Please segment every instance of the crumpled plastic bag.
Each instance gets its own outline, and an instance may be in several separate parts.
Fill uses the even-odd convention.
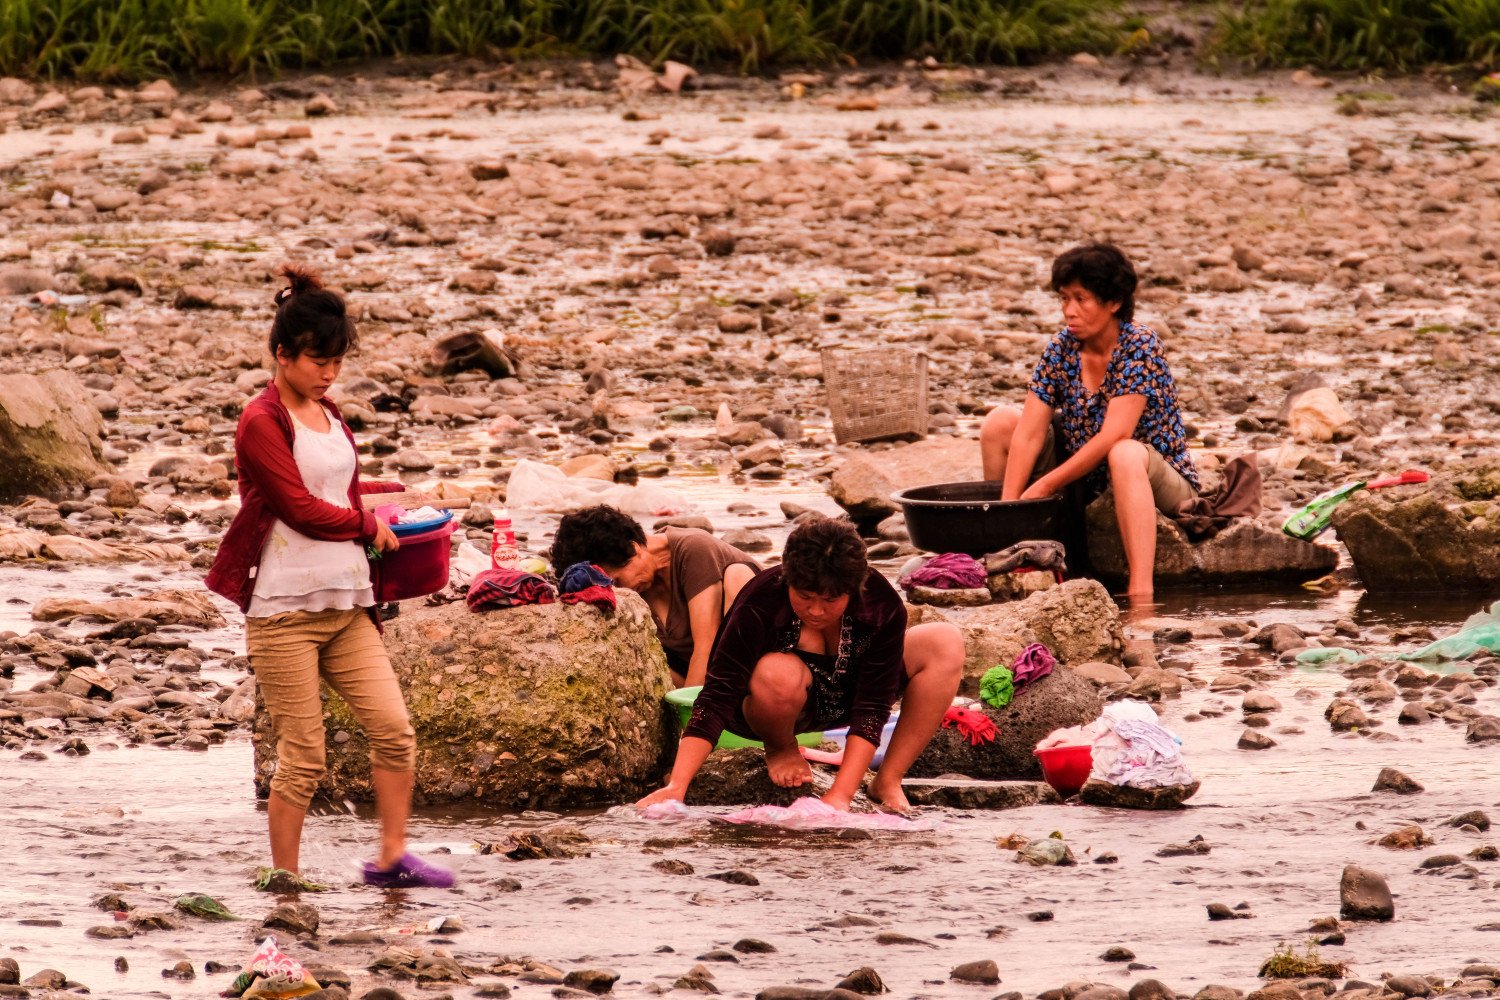
[[[634,486],[583,477],[569,478],[558,468],[539,462],[522,459],[517,461],[507,485],[506,506],[511,510],[563,513],[598,504],[608,504],[628,514],[640,516],[670,516],[690,512],[694,507],[677,493],[647,482]]]
[[[1479,612],[1467,619],[1456,633],[1436,641],[1414,652],[1400,655],[1399,659],[1405,661],[1432,660],[1463,660],[1482,650],[1500,654],[1500,601],[1496,601],[1488,610]]]
[[[1296,655],[1295,659],[1299,664],[1310,665],[1329,663],[1355,663],[1367,658],[1366,655],[1351,649],[1340,647],[1314,647],[1303,650]]]
[[[321,987],[298,961],[280,951],[273,936],[268,936],[230,987],[219,995],[226,997],[262,998],[281,998],[302,996],[316,991]]]

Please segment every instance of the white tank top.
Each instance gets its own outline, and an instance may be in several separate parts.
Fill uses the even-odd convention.
[[[291,611],[346,610],[357,607],[369,607],[375,603],[367,558],[362,545],[356,541],[322,541],[305,536],[277,519],[264,545],[247,617],[260,618]],[[357,469],[357,454],[340,426],[331,422],[327,432],[313,431],[294,418],[293,456],[309,494],[335,506],[349,510],[348,486]]]

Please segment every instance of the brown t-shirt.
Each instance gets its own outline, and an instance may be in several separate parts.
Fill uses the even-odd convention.
[[[673,670],[685,675],[693,649],[693,641],[688,603],[709,586],[722,583],[726,571],[731,565],[742,564],[759,574],[761,567],[750,556],[701,529],[693,528],[668,528],[666,532],[670,557],[671,589],[667,621],[656,620],[660,640]]]

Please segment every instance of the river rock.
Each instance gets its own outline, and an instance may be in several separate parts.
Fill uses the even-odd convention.
[[[966,688],[977,693],[978,678],[995,665],[1009,665],[1030,643],[1041,642],[1061,664],[1097,662],[1119,664],[1125,650],[1118,609],[1103,585],[1094,580],[1080,579],[1034,594],[1021,601],[1001,603],[954,613],[948,618],[964,632],[966,645],[965,676]],[[941,618],[939,611],[923,612]]]
[[[931,779],[908,779],[903,782],[903,790],[911,804],[971,810],[999,810],[1028,807],[1040,804],[1055,804],[1061,801],[1056,791],[1045,782],[1009,781],[984,781],[949,776]]]
[[[662,705],[671,678],[646,603],[629,591],[618,591],[619,608],[608,617],[591,605],[533,605],[475,614],[464,603],[408,608],[386,626],[386,644],[405,695],[417,737],[417,795],[426,802],[471,800],[507,810],[624,802],[654,786],[669,759],[669,722]],[[367,742],[343,700],[327,695],[324,709],[329,769],[321,787],[330,797],[365,799],[371,796]],[[265,795],[277,755],[268,715],[258,703],[254,739],[257,789]]]
[[[1371,593],[1450,592],[1494,593],[1500,586],[1500,466],[1492,461],[1473,462],[1451,473],[1434,475],[1428,483],[1360,492],[1333,511],[1331,524],[1348,551],[1361,581]]]
[[[1392,896],[1384,877],[1372,871],[1349,864],[1343,871],[1340,886],[1341,908],[1340,915],[1342,919],[1365,921],[1388,921],[1393,919],[1395,910]]]
[[[1371,791],[1388,791],[1404,795],[1420,793],[1425,789],[1421,784],[1404,773],[1394,768],[1388,767],[1380,769]]]
[[[981,711],[994,722],[998,730],[995,740],[973,745],[954,727],[940,729],[909,771],[913,777],[934,777],[951,773],[988,781],[1039,778],[1042,770],[1032,751],[1039,741],[1056,729],[1083,725],[1099,717],[1104,705],[1094,685],[1060,664],[1048,675],[1023,687],[1003,710],[984,705]]]
[[[979,480],[980,476],[980,453],[975,441],[946,437],[928,439],[879,451],[853,451],[835,469],[829,484],[829,495],[863,528],[872,531],[881,520],[900,509],[890,495],[897,491],[922,485]]]
[[[957,981],[987,985],[993,985],[1000,982],[999,968],[996,962],[991,958],[963,963],[953,968],[950,973],[950,978]]]
[[[766,770],[764,752],[757,748],[722,749],[713,752],[700,770],[684,799],[686,804],[712,806],[772,804],[786,806],[800,798],[821,793],[809,784],[795,789],[782,787],[772,782]],[[820,771],[814,768],[814,780],[818,782]],[[827,787],[826,777],[819,787]]]
[[[1186,785],[1147,789],[1116,785],[1096,779],[1091,779],[1084,784],[1079,793],[1080,801],[1086,804],[1105,807],[1150,810],[1177,809],[1199,789],[1200,783],[1196,781]]]
[[[1237,519],[1212,538],[1194,543],[1173,520],[1157,513],[1157,543],[1153,575],[1157,584],[1234,584],[1277,581],[1300,582],[1323,576],[1335,569],[1338,559],[1337,549],[1286,536],[1278,527],[1250,518]],[[1107,493],[1090,505],[1086,512],[1089,553],[1095,572],[1105,579],[1124,580],[1129,571],[1118,529],[1112,493]]]
[[[18,374],[0,375],[0,499],[36,494],[55,495],[81,486],[94,477],[112,472],[103,457],[103,419],[92,403],[92,394],[70,373],[55,369],[38,375]]]

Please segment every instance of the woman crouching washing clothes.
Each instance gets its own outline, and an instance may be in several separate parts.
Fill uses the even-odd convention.
[[[384,554],[400,545],[390,528],[361,507],[361,495],[402,490],[402,485],[360,482],[354,437],[326,394],[358,336],[340,295],[325,289],[311,270],[290,266],[282,270],[291,286],[278,293],[269,346],[276,363],[272,383],[243,409],[235,435],[235,457],[242,503],[219,548],[205,585],[245,611],[248,659],[276,732],[278,760],[267,805],[272,864],[300,877],[300,841],[306,813],[326,768],[325,735],[319,680],[326,680],[348,705],[368,738],[381,837],[377,858],[363,866],[364,882],[381,887],[451,887],[453,875],[405,852],[405,838],[412,792],[416,745],[404,700],[373,615],[375,602],[367,547]]]
[[[871,798],[898,812],[910,808],[900,782],[931,739],[958,690],[966,653],[960,630],[944,622],[907,627],[906,607],[890,583],[867,564],[864,544],[850,522],[816,517],[796,527],[787,540],[781,565],[764,571],[744,586],[729,612],[710,653],[706,680],[682,738],[667,786],[641,799],[638,805],[682,799],[723,731],[764,742],[768,774],[776,784],[791,788],[811,782],[811,770],[796,744],[796,733],[850,726],[843,762],[823,801],[837,809],[848,809],[869,768],[895,701],[901,699],[900,715],[882,764],[868,788]]]
[[[677,687],[703,685],[711,647],[725,613],[745,584],[761,571],[754,559],[703,530],[673,528],[647,536],[636,519],[612,507],[600,504],[563,517],[551,548],[553,564],[560,570],[579,561],[597,564],[618,586],[637,591],[648,603]]]
[[[1200,480],[1190,457],[1175,385],[1156,332],[1133,322],[1134,295],[1138,280],[1133,266],[1117,247],[1095,242],[1070,249],[1054,260],[1050,277],[1066,326],[1053,337],[1035,368],[1022,409],[996,407],[981,425],[980,442],[985,479],[1003,479],[1002,500],[1031,499],[1059,494],[1067,485],[1081,481],[1086,501],[1112,487],[1118,525],[1129,568],[1128,596],[1146,601],[1152,597],[1157,512],[1170,513],[1197,496]],[[1060,416],[1061,439],[1054,430],[1054,414]]]

